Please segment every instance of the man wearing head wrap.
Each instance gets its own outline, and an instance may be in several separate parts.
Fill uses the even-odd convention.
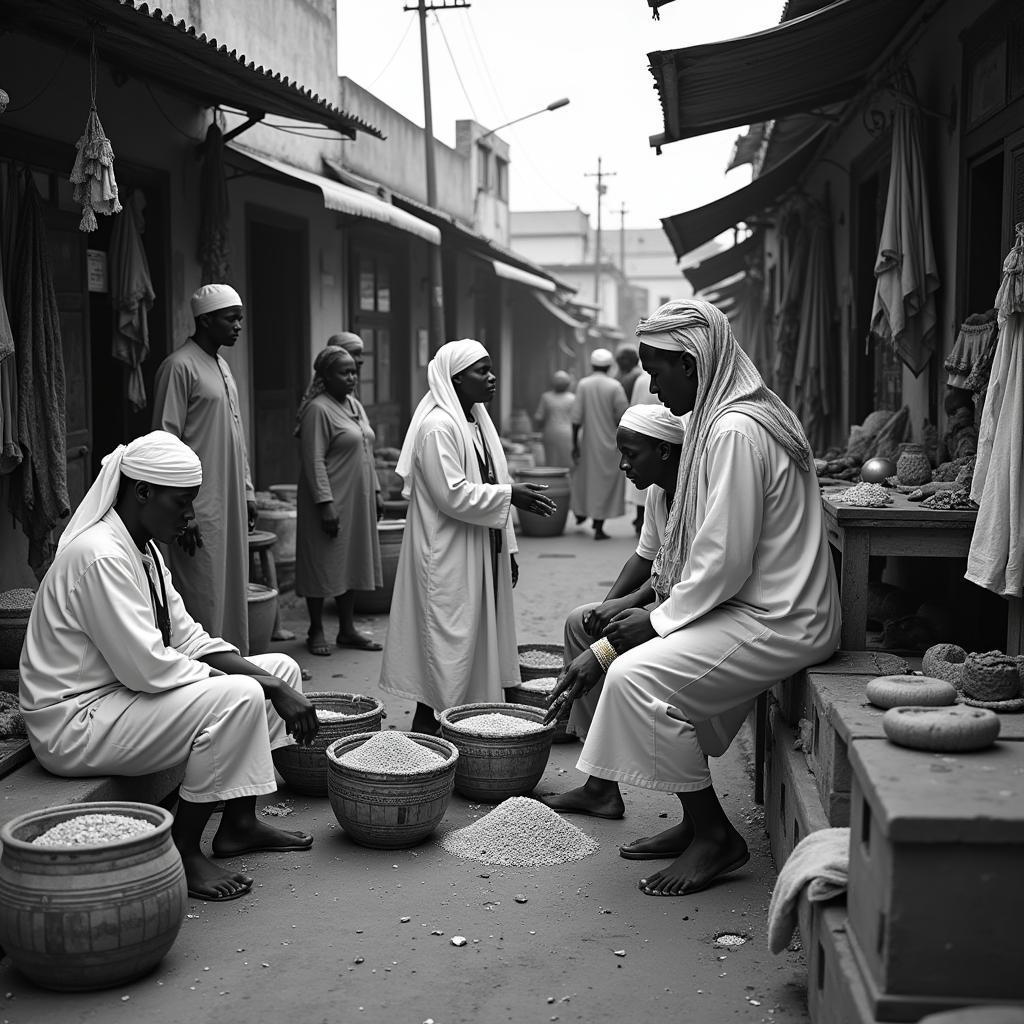
[[[573,459],[576,466],[572,486],[572,499],[577,525],[584,523],[588,517],[593,519],[595,540],[608,539],[603,527],[605,519],[624,515],[623,486],[618,474],[615,456],[615,435],[619,420],[629,404],[619,383],[607,374],[614,358],[608,349],[598,349],[591,353],[592,373],[579,382],[572,414],[573,432]]]
[[[650,375],[638,365],[628,393],[630,406],[643,405],[660,406],[660,402],[657,396],[650,392]],[[633,526],[637,536],[641,535],[645,513],[645,495],[634,486],[628,478],[624,481],[624,498],[627,508],[627,514],[632,506],[634,510]]]
[[[543,392],[534,415],[535,424],[541,431],[546,465],[552,467],[563,467],[569,470],[572,466],[572,426],[571,415],[575,397],[570,388],[572,382],[569,373],[560,370],[553,375],[550,390]]]
[[[207,284],[196,290],[190,302],[196,325],[193,337],[162,361],[156,372],[153,427],[172,433],[194,450],[202,461],[206,482],[195,504],[195,523],[168,552],[171,574],[190,614],[214,635],[223,636],[244,653],[248,651],[248,533],[256,519],[255,495],[248,463],[237,388],[229,366],[217,350],[236,345],[243,319],[242,301],[236,290],[225,284]]]
[[[654,610],[632,609],[616,614],[596,643],[569,666],[551,699],[573,698],[605,681],[578,766],[590,776],[584,786],[562,796],[562,806],[583,813],[622,814],[620,782],[677,794],[684,810],[681,823],[620,849],[630,859],[676,858],[670,866],[639,881],[644,894],[669,896],[694,894],[747,862],[747,844],[728,819],[714,791],[707,758],[726,751],[759,694],[776,682],[829,657],[839,644],[840,626],[838,594],[808,442],[796,417],[766,385],[736,341],[724,313],[704,301],[666,303],[638,326],[641,359],[662,402],[677,416],[692,411],[681,452],[678,482],[661,549],[653,562],[654,588],[663,600]]]
[[[635,551],[625,563],[603,602],[581,605],[569,613],[564,626],[564,665],[568,666],[597,639],[614,616],[627,609],[645,607],[657,599],[651,584],[651,567],[662,542],[665,523],[674,497],[685,422],[660,404],[631,407],[622,415],[616,435],[620,469],[637,491],[645,495],[648,511]],[[600,695],[600,685],[572,702],[567,730],[585,739]],[[559,807],[559,798],[552,798],[550,806]],[[553,720],[558,713],[556,708],[549,716]]]
[[[243,660],[234,645],[207,632],[186,610],[155,543],[172,543],[188,526],[204,474],[199,459],[190,448],[168,432],[156,431],[112,451],[61,537],[54,562],[43,579],[33,605],[20,664],[20,700],[31,745],[41,765],[55,774],[74,777],[105,775],[139,776],[185,765],[172,837],[183,860],[189,895],[214,902],[244,895],[253,884],[250,876],[218,867],[199,850],[204,827],[219,800],[224,802],[223,815],[212,843],[214,856],[228,857],[264,848],[273,852],[310,847],[312,836],[270,828],[255,817],[256,796],[276,791],[272,751],[296,742],[310,743],[318,727],[314,708],[302,694],[299,666],[286,655],[268,654]]]
[[[404,482],[402,495],[410,500],[392,602],[380,682],[384,692],[416,701],[413,731],[436,733],[435,713],[465,703],[502,701],[502,689],[519,684],[519,674],[512,591],[518,575],[514,554],[518,550],[509,515],[512,506],[542,515],[551,515],[555,504],[543,494],[544,485],[512,484],[499,438],[486,408],[495,394],[496,380],[488,352],[479,342],[467,339],[443,344],[426,368],[429,390],[417,407],[406,435],[396,469]]]

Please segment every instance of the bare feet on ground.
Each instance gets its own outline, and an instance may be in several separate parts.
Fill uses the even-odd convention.
[[[626,859],[641,860],[678,857],[689,847],[694,837],[693,827],[685,817],[681,822],[653,836],[642,838],[619,848],[619,855]]]
[[[194,853],[182,857],[189,894],[197,898],[215,901],[232,899],[245,894],[251,889],[254,880],[249,876],[240,872],[226,872],[200,853]]]
[[[245,829],[229,828],[223,822],[213,838],[212,845],[214,856],[224,858],[257,851],[278,852],[310,849],[314,838],[305,832],[280,830],[258,820]]]
[[[598,793],[585,785],[559,794],[545,794],[540,797],[541,802],[557,811],[589,815],[604,818],[623,819],[625,807],[617,786],[613,787],[606,793]]]
[[[729,832],[723,832],[718,835],[695,837],[682,854],[667,868],[639,881],[639,887],[646,895],[667,896],[682,896],[699,892],[709,887],[718,878],[744,865],[749,858],[748,846],[738,832],[730,828]]]

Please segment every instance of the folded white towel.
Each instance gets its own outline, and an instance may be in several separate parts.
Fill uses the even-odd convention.
[[[770,951],[780,953],[787,947],[797,923],[797,902],[805,888],[808,901],[825,901],[843,894],[848,886],[850,828],[827,828],[811,833],[798,843],[780,871],[770,903],[768,915],[768,937]]]

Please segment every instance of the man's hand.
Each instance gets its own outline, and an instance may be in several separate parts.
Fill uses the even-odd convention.
[[[338,536],[340,526],[340,522],[334,507],[333,502],[325,502],[320,507],[321,528],[328,537],[334,538]]]
[[[587,649],[578,656],[560,675],[552,692],[547,701],[548,707],[544,720],[544,725],[553,722],[562,712],[565,705],[588,692],[601,681],[604,672],[592,651]]]
[[[510,554],[511,566],[512,585],[515,589],[519,579],[519,566],[515,554]]]
[[[631,608],[616,615],[605,629],[603,634],[619,654],[638,646],[658,636],[650,621],[650,612],[641,608]]]
[[[628,598],[616,598],[605,601],[597,607],[587,612],[583,617],[582,624],[584,629],[588,634],[596,639],[604,635],[604,631],[615,616],[632,607]]]
[[[197,549],[203,547],[203,543],[200,529],[197,524],[192,523],[176,538],[176,542],[189,556],[194,556]]]
[[[319,729],[319,724],[314,707],[305,695],[289,686],[282,680],[277,680],[280,685],[270,689],[269,698],[275,710],[285,723],[288,734],[293,736],[298,744],[307,746],[311,744]]]
[[[247,500],[246,504],[247,508],[247,517],[248,531],[252,533],[255,529],[258,514],[257,505],[255,500]]]

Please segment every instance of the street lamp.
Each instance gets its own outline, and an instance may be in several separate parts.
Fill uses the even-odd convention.
[[[545,107],[522,116],[505,123],[478,136],[476,141],[478,142],[500,130],[524,120],[542,113],[559,109],[569,104],[570,102],[569,98],[563,97],[552,102]]]

